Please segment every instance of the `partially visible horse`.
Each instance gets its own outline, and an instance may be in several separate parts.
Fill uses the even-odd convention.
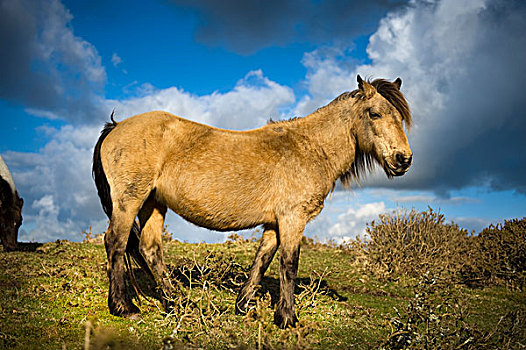
[[[0,155],[0,239],[6,251],[11,251],[17,249],[17,242],[18,230],[22,222],[22,213],[23,199],[19,197],[18,191],[17,191],[11,174],[6,164]]]
[[[236,301],[236,312],[244,313],[275,253],[280,247],[280,295],[273,320],[281,328],[296,324],[293,290],[297,274],[301,239],[305,225],[321,212],[326,197],[340,178],[345,184],[371,168],[375,162],[380,164],[388,177],[405,174],[412,161],[412,154],[402,125],[411,126],[411,116],[407,102],[400,91],[401,81],[398,77],[393,83],[382,79],[367,82],[358,77],[358,89],[341,95],[324,107],[303,118],[269,124],[257,129],[245,131],[233,131],[214,128],[159,111],[138,115],[117,123],[113,120],[105,126],[95,147],[93,158],[93,174],[103,208],[110,220],[105,242],[108,261],[107,271],[109,279],[108,305],[111,314],[137,319],[140,311],[132,302],[125,285],[124,253],[128,252],[154,279],[162,292],[164,308],[169,308],[168,296],[171,292],[163,257],[161,234],[167,207],[185,219],[199,226],[218,231],[238,230],[262,226],[264,231],[250,274]]]

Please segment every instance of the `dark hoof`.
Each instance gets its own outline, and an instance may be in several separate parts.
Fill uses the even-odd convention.
[[[139,308],[130,301],[129,303],[122,305],[118,306],[118,304],[114,304],[110,302],[109,305],[110,312],[112,315],[126,318],[130,318],[130,316],[135,315],[140,315],[140,311]]]
[[[279,313],[281,312],[276,311],[274,315],[274,322],[278,327],[282,329],[295,327],[298,321],[298,319],[292,310],[292,312],[285,312]]]
[[[17,250],[17,245],[9,245],[5,244],[4,247],[5,252],[12,252]]]

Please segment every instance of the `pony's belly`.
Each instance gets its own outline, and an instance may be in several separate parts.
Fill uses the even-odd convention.
[[[221,231],[233,231],[247,229],[255,227],[264,223],[259,220],[250,220],[247,218],[243,218],[223,217],[216,215],[200,215],[194,215],[186,213],[175,212],[186,220],[198,226],[212,230]]]
[[[229,202],[222,200],[210,200],[208,199],[200,201],[178,198],[173,195],[168,198],[164,198],[164,203],[177,214],[186,220],[198,226],[213,230],[222,231],[239,230],[246,229],[273,222],[272,216],[267,211],[260,207],[248,204],[243,205],[238,201],[233,201]]]
[[[261,213],[239,212],[235,213],[226,211],[218,211],[214,212],[202,210],[191,210],[187,207],[183,208],[177,208],[173,210],[175,212],[186,220],[198,226],[213,230],[222,231],[231,231],[252,228],[268,222]]]

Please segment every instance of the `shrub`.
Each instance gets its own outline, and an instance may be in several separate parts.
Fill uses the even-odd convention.
[[[477,238],[477,244],[480,255],[478,263],[478,269],[482,277],[486,282],[497,284],[503,284],[512,289],[518,289],[524,291],[526,288],[526,218],[505,221],[504,224],[492,225],[482,231]]]
[[[400,211],[389,214],[380,215],[379,220],[371,222],[366,230],[370,237],[362,243],[357,241],[355,245],[361,248],[368,268],[379,277],[394,279],[404,275],[414,277],[429,273],[471,286],[492,285],[504,285],[511,289],[526,290],[526,218],[509,220],[497,225],[491,225],[476,236],[470,234],[453,223],[446,223],[444,215],[430,208],[425,212],[409,211]]]
[[[380,276],[394,278],[404,275],[417,277],[427,272],[440,273],[459,280],[466,266],[472,264],[473,258],[473,251],[471,241],[467,231],[460,228],[455,223],[446,223],[444,215],[430,208],[426,212],[408,211],[398,211],[390,215],[380,215],[378,222],[373,221],[366,230],[369,236],[364,246],[369,263]]]

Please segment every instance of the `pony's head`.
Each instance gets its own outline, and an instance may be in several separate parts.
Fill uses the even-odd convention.
[[[411,115],[408,104],[400,90],[402,82],[398,77],[393,83],[383,79],[377,79],[371,82],[364,81],[358,74],[358,89],[348,93],[353,103],[352,108],[355,116],[351,131],[356,141],[356,157],[349,172],[342,177],[344,183],[348,182],[349,177],[358,177],[363,170],[371,168],[375,161],[382,167],[389,178],[406,174],[412,162],[412,154],[403,125],[409,128],[411,124]]]
[[[11,251],[17,249],[17,244],[18,230],[22,223],[22,215],[23,199],[19,197],[17,191],[7,200],[6,192],[0,194],[0,237],[6,251]]]

